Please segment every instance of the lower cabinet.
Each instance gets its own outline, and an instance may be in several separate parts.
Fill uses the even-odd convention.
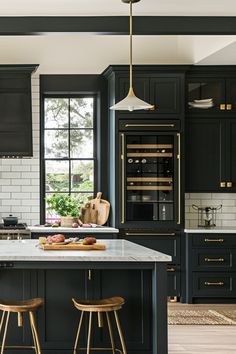
[[[186,300],[188,303],[201,302],[236,302],[236,235],[228,234],[205,234],[186,234],[186,246],[187,244],[186,261]]]
[[[126,230],[119,234],[119,237],[141,245],[146,247],[172,256],[172,262],[168,265],[167,269],[168,275],[168,296],[172,297],[181,295],[181,260],[180,251],[181,247],[180,242],[180,233],[176,232],[165,232],[135,231],[130,231]]]

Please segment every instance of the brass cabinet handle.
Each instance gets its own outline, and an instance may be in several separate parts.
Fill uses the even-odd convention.
[[[220,242],[220,243],[224,242],[224,239],[223,238],[215,239],[211,239],[205,238],[205,240],[203,241],[208,242]]]
[[[92,271],[90,270],[88,270],[88,280],[91,281],[92,279]]]
[[[175,272],[177,270],[174,268],[167,268],[167,272]]]
[[[227,182],[227,188],[232,188],[232,184],[233,186],[232,182]]]
[[[177,156],[178,164],[178,217],[177,224],[181,224],[181,137],[180,133],[177,133],[178,143],[178,152]]]
[[[207,258],[206,256],[205,261],[206,262],[223,262],[226,260],[223,258]]]
[[[226,106],[225,104],[220,104],[220,110],[225,110]]]
[[[232,104],[226,104],[226,110],[232,110]]]
[[[224,284],[224,282],[205,282],[204,284],[207,286],[223,286]]]
[[[220,182],[220,186],[221,188],[225,188],[226,186],[226,182],[222,182],[224,181]]]
[[[143,233],[139,232],[141,233],[136,232],[138,233],[134,232],[126,232],[125,235],[128,236],[175,236],[175,233],[150,233],[152,232],[148,233]]]
[[[121,199],[121,223],[124,224],[125,220],[125,137],[124,133],[121,133],[121,185],[122,194]]]
[[[149,123],[145,124],[135,124],[131,123],[129,124],[125,124],[125,127],[175,127],[175,124],[147,124]]]

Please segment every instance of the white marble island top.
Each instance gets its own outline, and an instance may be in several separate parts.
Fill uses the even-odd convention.
[[[43,261],[41,262],[56,261],[91,262],[171,262],[172,258],[168,255],[147,248],[133,243],[126,240],[99,240],[99,242],[106,244],[107,248],[105,251],[79,251],[75,250],[57,251],[44,251],[38,247],[38,240],[0,240],[0,261],[12,261],[10,262],[19,261]]]
[[[119,231],[118,229],[111,227],[107,227],[103,226],[99,227],[93,227],[89,228],[81,227],[76,228],[68,227],[55,227],[35,226],[28,226],[27,229],[28,229],[32,232],[39,233],[48,233],[52,232],[54,233],[56,232],[61,233],[65,232],[74,233],[118,233]]]

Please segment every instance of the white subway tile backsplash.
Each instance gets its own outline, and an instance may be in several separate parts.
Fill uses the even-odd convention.
[[[216,222],[217,226],[236,226],[236,193],[187,193],[185,200],[185,228],[197,227],[197,212],[192,209],[191,205],[194,204],[201,206],[216,206],[222,204],[222,209],[217,211]]]

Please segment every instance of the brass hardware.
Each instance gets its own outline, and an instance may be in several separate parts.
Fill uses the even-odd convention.
[[[233,186],[232,182],[227,182],[227,188],[232,188],[232,184]]]
[[[122,192],[121,211],[121,223],[124,224],[125,220],[125,163],[124,159],[125,149],[125,137],[124,133],[121,133],[121,176],[121,188]]]
[[[205,262],[223,262],[226,260],[223,258],[205,258]]]
[[[171,144],[127,144],[127,149],[172,149],[173,147],[173,145]]]
[[[133,124],[129,123],[131,124],[125,124],[125,127],[175,127],[175,124],[147,124],[149,123],[145,124]]]
[[[220,104],[220,110],[225,110],[226,106],[225,104]]]
[[[226,182],[220,182],[220,186],[221,188],[225,188],[226,186]]]
[[[127,190],[159,190],[163,191],[170,190],[168,191],[172,190],[172,186],[127,186]]]
[[[178,161],[178,217],[177,224],[180,224],[181,222],[181,137],[180,133],[177,133],[178,143],[178,153],[177,157]]]
[[[175,272],[177,270],[174,268],[167,268],[167,272]]]
[[[171,296],[169,297],[168,298],[169,302],[172,303],[177,303],[178,299],[177,296]]]
[[[223,238],[215,239],[211,239],[205,238],[205,240],[203,241],[208,242],[220,242],[220,243],[224,242],[224,239]]]
[[[92,271],[90,270],[88,270],[88,280],[91,281],[92,279]]]
[[[164,182],[169,183],[173,181],[172,177],[128,177],[127,180],[127,182]]]
[[[226,104],[226,110],[232,110],[232,104]]]
[[[128,236],[175,236],[175,233],[140,233],[130,232],[126,232],[125,235]]]
[[[148,152],[150,153],[129,153],[128,152],[127,157],[171,157],[174,155],[171,153],[152,153]]]
[[[223,286],[224,284],[224,282],[205,282],[204,284],[207,286]]]

